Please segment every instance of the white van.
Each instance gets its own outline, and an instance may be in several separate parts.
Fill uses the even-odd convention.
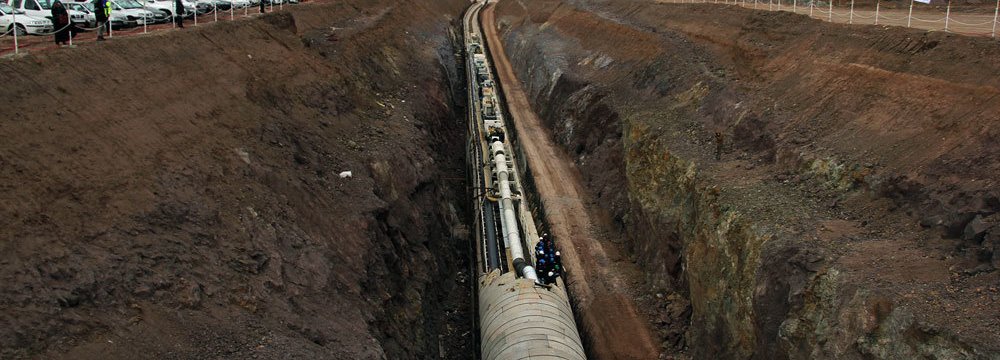
[[[43,18],[51,20],[51,7],[55,0],[10,0],[6,3],[15,10],[19,10],[28,15],[39,18]],[[72,24],[82,27],[86,27],[87,23],[85,14],[72,10],[67,9],[67,12],[70,18]]]
[[[49,19],[32,16],[20,11],[14,14],[15,10],[6,4],[0,4],[0,32],[6,33],[12,31],[16,31],[18,35],[23,35],[30,34],[34,35],[50,33],[53,31],[53,24]]]
[[[155,13],[144,8],[142,4],[134,0],[108,0],[112,5],[112,14],[117,12],[126,15],[129,21],[133,21],[138,25],[143,25],[144,22],[151,24],[169,21],[166,14],[159,11],[155,12]]]
[[[109,20],[113,29],[117,29],[124,28],[133,27],[137,25],[135,21],[129,21],[127,16],[121,13],[112,12],[111,16]],[[81,7],[91,14],[94,14],[96,23],[96,15],[93,2],[81,2],[65,3],[68,4],[74,4],[74,7]]]

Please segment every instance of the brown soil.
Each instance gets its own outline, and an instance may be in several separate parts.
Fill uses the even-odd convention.
[[[631,263],[621,256],[602,230],[607,225],[591,217],[589,207],[591,200],[582,184],[580,174],[566,152],[557,146],[533,110],[508,59],[495,28],[494,5],[484,9],[482,19],[484,30],[503,88],[506,104],[511,112],[518,136],[517,140],[526,157],[550,232],[559,244],[567,270],[567,282],[590,356],[597,359],[651,359],[659,357],[659,347],[647,322],[640,315],[623,271],[637,271]]]
[[[688,341],[698,358],[857,358],[866,356],[854,336],[871,335],[879,329],[858,329],[845,317],[839,325],[845,338],[807,346],[814,339],[780,339],[778,329],[784,320],[820,306],[816,288],[802,287],[831,267],[845,272],[842,294],[860,294],[874,304],[871,322],[882,321],[883,309],[908,308],[919,318],[908,342],[940,335],[992,355],[1000,345],[1000,288],[997,216],[1000,150],[997,144],[1000,49],[991,40],[894,28],[827,24],[798,15],[707,5],[655,4],[643,1],[508,1],[500,2],[496,22],[521,85],[553,140],[589,171],[581,176],[587,193],[613,217],[629,237],[625,247],[647,274],[646,293],[704,291],[707,283],[689,284],[691,259],[683,257],[696,238],[685,238],[685,224],[656,222],[652,215],[639,213],[624,170],[623,129],[649,129],[665,157],[675,156],[693,162],[700,182],[697,191],[714,194],[724,212],[744,214],[756,228],[774,237],[761,251],[761,265],[750,264],[759,287],[752,290],[751,329],[741,330],[722,314],[707,312],[696,303]],[[660,335],[688,325],[657,320],[657,312],[650,313]],[[723,159],[715,161],[715,132],[723,134]],[[978,216],[985,231],[972,236],[965,234]],[[665,214],[685,204],[660,204]],[[842,306],[852,299],[832,299]]]
[[[376,358],[467,358],[475,349],[465,256],[468,244],[461,229],[466,199],[461,156],[463,135],[462,94],[453,36],[464,1],[417,1],[402,5],[392,1],[346,1],[302,5],[250,20],[129,38],[0,61],[4,82],[0,96],[0,248],[0,358],[134,359],[139,358]],[[353,171],[353,177],[339,177],[341,171]]]

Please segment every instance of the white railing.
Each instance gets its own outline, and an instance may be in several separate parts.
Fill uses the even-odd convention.
[[[907,10],[888,10],[881,8],[881,1],[875,1],[875,10],[856,10],[855,1],[851,0],[848,6],[835,8],[833,1],[829,0],[821,5],[814,0],[808,0],[808,10],[804,10],[804,4],[800,4],[801,0],[749,0],[713,0],[713,2],[761,10],[765,9],[762,2],[767,1],[766,10],[773,11],[790,11],[794,13],[806,14],[811,17],[828,21],[852,24],[887,25],[902,26],[929,30],[950,32],[968,35],[997,37],[998,21],[1000,17],[1000,0],[996,1],[992,14],[985,13],[965,13],[953,14],[950,0],[933,0],[936,2],[941,1],[946,6],[944,11],[924,8],[915,13],[915,1],[911,0]],[[663,3],[682,3],[705,2],[695,0],[657,0]],[[790,1],[792,7],[787,7]]]
[[[19,26],[17,14],[11,14],[11,22],[10,29],[0,29],[0,40],[5,42],[7,37],[13,38],[13,47],[8,48],[9,45],[0,45],[0,55],[11,52],[15,54],[20,54],[22,49],[42,43],[38,37],[49,36],[70,27],[69,46],[73,48],[73,39],[79,30],[90,31],[99,29],[102,25],[92,28],[76,26],[72,22],[61,29],[55,29],[51,32],[30,34],[32,38],[25,45],[24,36],[27,32],[27,26]],[[148,10],[144,6],[142,17],[142,34],[157,30],[149,26],[150,19],[147,14]],[[217,4],[213,2],[211,6],[211,11],[200,15],[204,16],[213,15],[213,22],[219,21]],[[178,14],[175,2],[173,12],[168,18],[172,26],[176,28]],[[230,21],[235,20],[236,0],[229,0]],[[244,8],[244,17],[250,17],[249,8],[254,5],[248,0],[245,4],[238,4]],[[107,26],[109,39],[114,37],[110,19],[102,26]],[[198,26],[198,7],[196,2],[193,12],[194,25]],[[279,4],[279,11],[283,9],[283,5],[288,0],[282,0]],[[25,28],[25,34],[19,34],[19,28]],[[258,14],[263,13],[262,6],[258,6]],[[270,11],[273,11],[273,1],[269,2]],[[125,31],[127,34],[137,30]]]

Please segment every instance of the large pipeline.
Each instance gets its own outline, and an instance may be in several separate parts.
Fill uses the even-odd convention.
[[[482,38],[477,15],[487,2],[478,2],[471,5],[465,16],[467,67],[469,85],[470,163],[475,183],[483,189],[483,198],[475,203],[480,215],[477,256],[480,271],[478,287],[481,358],[485,360],[556,359],[575,360],[586,360],[585,354],[566,291],[561,279],[542,285],[533,265],[533,253],[525,254],[525,247],[531,248],[537,231],[524,199],[514,202],[520,194],[518,172],[504,114],[502,98],[498,97],[491,71],[485,43],[479,43]]]

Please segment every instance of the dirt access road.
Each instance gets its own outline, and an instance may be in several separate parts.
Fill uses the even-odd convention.
[[[504,91],[505,99],[512,115],[520,141],[531,169],[540,199],[544,203],[545,213],[555,239],[560,242],[567,271],[567,279],[590,355],[598,359],[657,359],[660,351],[648,322],[639,313],[629,293],[628,285],[618,268],[635,265],[617,255],[617,250],[609,239],[596,237],[593,231],[598,225],[587,211],[588,196],[582,184],[580,175],[569,156],[559,148],[530,106],[529,102],[509,62],[498,36],[495,24],[494,6],[490,5],[483,12],[483,26]]]

